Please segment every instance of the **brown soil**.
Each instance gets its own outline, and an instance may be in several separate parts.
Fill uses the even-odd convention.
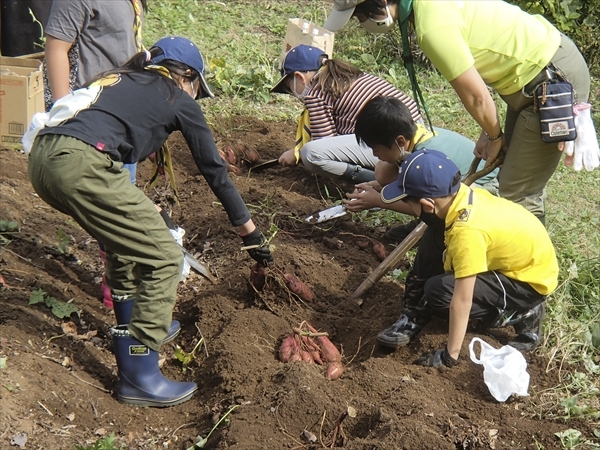
[[[399,316],[404,285],[385,278],[369,291],[361,308],[347,298],[379,263],[370,246],[359,245],[372,237],[392,248],[382,229],[372,228],[346,217],[318,226],[305,223],[302,218],[328,205],[327,196],[350,190],[351,186],[316,177],[302,169],[275,168],[231,177],[254,214],[255,221],[267,235],[271,222],[280,230],[273,241],[276,263],[266,288],[258,295],[249,287],[248,279],[253,262],[241,248],[240,240],[197,168],[180,135],[171,138],[181,204],[173,206],[171,191],[163,185],[145,192],[154,200],[173,209],[173,219],[186,230],[185,247],[209,265],[220,281],[214,286],[195,273],[181,286],[173,316],[182,322],[182,333],[176,342],[189,353],[202,335],[207,345],[184,372],[171,344],[163,348],[165,374],[173,378],[198,382],[199,392],[187,403],[167,409],[137,408],[119,404],[114,393],[117,377],[109,331],[115,316],[98,301],[102,269],[96,242],[67,217],[51,209],[36,196],[27,178],[26,156],[10,148],[0,151],[0,219],[16,220],[21,227],[8,244],[0,246],[0,272],[5,284],[0,290],[0,357],[6,357],[6,367],[0,370],[0,448],[10,448],[26,435],[26,448],[74,448],[74,444],[87,445],[113,432],[126,448],[153,449],[186,449],[209,432],[217,420],[236,404],[236,408],[211,436],[205,448],[218,449],[344,448],[349,449],[553,449],[562,446],[554,433],[574,427],[591,436],[590,426],[539,418],[542,391],[557,384],[556,375],[546,373],[546,362],[540,355],[527,355],[531,397],[497,403],[490,394],[482,378],[482,367],[469,361],[467,344],[474,335],[467,335],[459,367],[443,370],[419,367],[411,362],[423,352],[444,345],[445,324],[434,322],[412,344],[393,353],[376,346],[375,336]],[[284,336],[304,320],[327,333],[342,352],[345,371],[339,380],[327,381],[322,367],[299,362],[284,364],[278,360],[278,348]],[[275,157],[293,144],[294,123],[264,123],[251,117],[234,117],[223,136],[215,136],[220,144],[241,142],[259,151],[262,160]],[[28,305],[31,292],[39,288],[60,300],[72,301],[82,312],[70,320],[57,319],[44,304]],[[277,282],[282,272],[291,272],[308,284],[315,294],[314,303],[303,303]],[[356,417],[347,417],[335,443],[331,442],[337,419],[350,406],[356,410]],[[66,255],[58,252],[58,229],[73,237]],[[138,186],[148,180],[152,166],[147,161],[139,166]],[[303,430],[313,432],[318,442],[311,445],[302,437]],[[65,334],[64,324],[75,323],[78,336]],[[484,338],[498,348],[503,339]]]

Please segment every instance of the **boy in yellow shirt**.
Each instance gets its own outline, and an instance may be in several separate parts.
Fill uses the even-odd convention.
[[[493,196],[484,190],[462,184],[460,171],[448,157],[439,151],[425,149],[413,153],[401,164],[398,179],[382,189],[381,198],[387,205],[400,201],[409,205],[417,217],[429,216],[425,223],[443,225],[446,249],[443,262],[445,273],[429,278],[425,284],[423,308],[403,314],[397,323],[379,334],[378,341],[384,345],[397,347],[397,334],[414,336],[427,322],[428,318],[433,315],[449,320],[449,334],[447,346],[423,356],[417,362],[427,366],[456,365],[469,320],[478,321],[490,328],[514,325],[517,336],[508,343],[521,351],[531,351],[540,344],[546,296],[553,292],[558,282],[558,264],[552,243],[542,223],[521,205]]]

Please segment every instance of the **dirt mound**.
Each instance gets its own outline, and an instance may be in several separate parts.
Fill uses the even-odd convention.
[[[558,448],[560,444],[554,433],[574,426],[540,418],[527,397],[499,404],[490,395],[482,379],[482,369],[468,360],[465,344],[460,366],[446,371],[412,365],[412,361],[424,351],[439,347],[445,342],[445,324],[433,321],[413,344],[391,353],[375,345],[375,336],[399,316],[403,285],[385,278],[369,291],[361,308],[347,298],[380,262],[369,247],[359,243],[375,238],[393,249],[383,232],[354,222],[347,216],[319,226],[305,223],[302,218],[328,205],[327,198],[352,187],[317,177],[302,169],[272,168],[261,172],[231,176],[264,234],[276,232],[273,274],[293,273],[313,290],[315,301],[308,304],[290,293],[274,277],[259,295],[247,284],[253,262],[241,248],[241,242],[194,163],[180,134],[170,138],[181,203],[176,205],[165,182],[146,193],[171,211],[174,221],[186,229],[185,247],[208,265],[220,281],[214,286],[195,273],[180,287],[174,317],[182,322],[182,332],[176,343],[189,353],[202,336],[205,343],[185,372],[171,345],[163,347],[165,375],[176,379],[197,381],[200,390],[190,402],[168,409],[132,408],[115,401],[116,367],[108,332],[115,319],[98,299],[102,271],[97,244],[69,218],[51,209],[37,197],[27,179],[27,157],[11,149],[0,150],[0,220],[17,220],[21,229],[0,246],[0,273],[5,281],[0,291],[0,357],[6,357],[6,367],[0,370],[0,449],[25,441],[27,448],[69,448],[90,443],[112,432],[129,448],[188,448],[232,407],[236,408],[212,435],[205,448],[222,449],[336,448],[355,449],[395,449]],[[283,337],[304,320],[325,331],[342,352],[345,371],[339,381],[326,381],[323,367],[299,363],[282,364],[276,353]],[[241,143],[256,150],[262,161],[277,156],[292,145],[295,123],[265,123],[251,117],[234,117],[218,131],[218,144]],[[81,311],[74,331],[65,327],[69,320],[56,318],[44,304],[29,305],[30,293],[39,289],[60,300],[73,302]],[[546,389],[558,381],[545,371],[545,360],[529,354],[530,393],[535,399]],[[150,162],[140,163],[138,185],[142,187],[152,173]],[[301,436],[305,429],[316,435],[317,442],[311,445]],[[356,416],[337,420],[350,407],[354,408]],[[65,254],[59,250],[65,236],[71,237]],[[497,347],[503,339],[484,338]],[[578,429],[590,431],[586,423],[577,423]]]

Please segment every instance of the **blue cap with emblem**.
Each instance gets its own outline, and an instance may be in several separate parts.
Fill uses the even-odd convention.
[[[457,192],[460,186],[461,174],[457,166],[443,153],[435,150],[424,149],[413,153],[404,160],[400,166],[398,179],[383,188],[381,192],[382,201],[386,203],[392,203],[408,196],[419,198],[439,198],[448,196]]]

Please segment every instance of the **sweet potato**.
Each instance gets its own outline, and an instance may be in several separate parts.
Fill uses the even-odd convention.
[[[311,354],[311,353],[306,350],[300,350],[300,354],[302,361],[312,364],[315,362]]]
[[[252,266],[250,274],[250,282],[254,287],[257,291],[261,291],[264,287],[266,280],[266,268],[262,265],[257,262]]]
[[[234,148],[230,145],[225,145],[221,150],[224,160],[230,164],[235,165],[238,161],[238,157],[234,150]]]
[[[313,302],[314,296],[312,292],[308,286],[297,278],[294,274],[287,273],[283,275],[287,286],[290,291],[295,294],[304,301],[309,302]]]
[[[243,173],[242,169],[236,166],[237,165],[229,164],[228,162],[227,167],[228,172],[232,172],[236,174],[236,175],[240,175]]]
[[[323,365],[323,362],[321,356],[320,351],[316,350],[317,351],[313,350],[314,351],[310,351],[310,353],[312,357],[314,362],[319,365]]]
[[[292,362],[301,361],[302,359],[300,353],[301,352],[297,352],[298,353],[293,353],[288,362],[290,363]]]
[[[331,342],[327,336],[319,336],[316,338],[320,348],[323,360],[330,363],[335,362],[341,362],[341,355],[335,345]],[[312,333],[319,333],[316,329],[307,323],[307,326]]]
[[[341,362],[341,355],[339,351],[335,345],[330,341],[328,337],[324,336],[321,336],[317,338],[321,351],[324,360],[328,362]]]
[[[385,248],[382,243],[376,242],[373,245],[372,249],[377,258],[381,261],[384,261],[387,257],[387,252]]]
[[[286,337],[283,341],[280,347],[279,352],[279,357],[282,362],[286,363],[290,361],[293,355],[298,354],[299,350],[295,335],[292,334]]]
[[[335,380],[339,378],[342,374],[344,370],[344,368],[341,362],[333,362],[329,364],[329,365],[326,372],[326,378],[329,380]]]
[[[304,335],[301,337],[302,343],[302,347],[308,351],[312,357],[313,361],[319,365],[324,365],[322,360],[319,346],[315,343],[311,337]]]
[[[254,149],[244,145],[242,145],[241,148],[241,158],[245,161],[249,163],[250,165],[255,164],[260,160],[260,156],[258,152]]]

